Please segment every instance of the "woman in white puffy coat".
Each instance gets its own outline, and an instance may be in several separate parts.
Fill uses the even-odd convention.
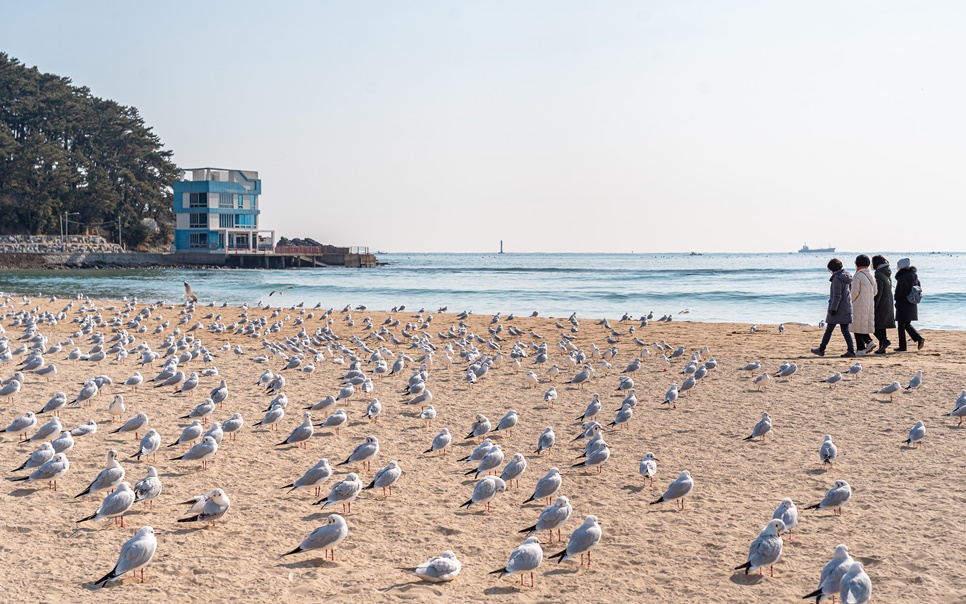
[[[875,296],[877,292],[877,286],[875,277],[869,267],[870,261],[868,255],[862,254],[855,258],[856,271],[853,277],[850,297],[853,305],[853,319],[852,328],[855,335],[857,351],[870,352],[875,346],[870,334],[875,331]]]

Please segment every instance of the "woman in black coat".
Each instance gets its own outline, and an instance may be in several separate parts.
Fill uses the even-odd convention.
[[[896,280],[895,296],[896,320],[898,325],[899,345],[896,351],[906,351],[906,333],[917,344],[920,351],[924,345],[924,339],[910,323],[918,320],[918,304],[910,301],[908,297],[914,286],[920,286],[916,268],[912,266],[909,258],[903,258],[897,262],[898,271],[895,276]]]
[[[892,278],[892,270],[886,258],[880,254],[872,257],[872,265],[875,271],[875,277],[877,285],[877,289],[874,299],[875,330],[874,334],[880,345],[874,354],[885,354],[888,347],[892,344],[888,339],[886,329],[895,328],[895,313]]]

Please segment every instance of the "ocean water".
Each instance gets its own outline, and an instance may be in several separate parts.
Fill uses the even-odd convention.
[[[70,297],[80,293],[99,298],[137,297],[142,300],[177,301],[183,292],[182,281],[187,280],[203,302],[298,304],[339,308],[364,304],[375,311],[405,304],[408,312],[423,307],[434,312],[443,305],[453,312],[469,310],[481,315],[498,311],[526,316],[536,309],[543,316],[567,317],[573,312],[583,318],[618,318],[626,312],[635,317],[653,311],[655,315],[674,314],[676,320],[760,323],[798,322],[816,324],[824,318],[828,291],[827,254],[565,254],[390,254],[378,256],[386,265],[372,269],[200,270],[189,269],[14,271],[0,271],[0,291]],[[966,329],[966,254],[921,253],[910,254],[925,289],[918,327],[939,329]],[[856,253],[837,253],[849,267]],[[294,287],[269,299],[269,291],[288,286]],[[894,266],[904,253],[885,253]]]

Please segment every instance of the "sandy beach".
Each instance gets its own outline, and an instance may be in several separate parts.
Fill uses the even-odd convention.
[[[0,568],[10,600],[87,602],[131,598],[191,602],[446,600],[735,602],[797,600],[817,587],[820,572],[837,544],[845,543],[873,580],[873,601],[962,601],[966,595],[966,581],[955,568],[966,533],[956,511],[966,498],[960,484],[963,429],[947,416],[964,386],[965,332],[926,331],[923,351],[861,357],[862,372],[831,387],[820,381],[851,366],[836,335],[824,359],[807,353],[822,337],[818,327],[759,325],[755,334],[742,324],[611,322],[621,334],[610,372],[595,358],[596,377],[582,389],[566,384],[576,372],[558,345],[564,319],[519,317],[503,323],[527,334],[516,339],[503,331],[505,360],[476,385],[465,381],[465,361],[448,368],[439,334],[460,321],[454,315],[436,314],[428,331],[438,349],[428,382],[439,417],[428,427],[401,392],[418,363],[389,378],[374,377],[373,395],[356,394],[345,406],[351,421],[339,434],[318,428],[305,449],[277,445],[300,423],[303,409],[339,392],[349,363],[335,364],[328,349],[312,374],[286,371],[289,405],[277,432],[253,427],[271,400],[255,382],[267,367],[276,372],[285,365],[251,361],[263,352],[261,336],[210,333],[208,313],[221,314],[223,325],[237,321],[242,310],[198,306],[182,330],[200,321],[206,327],[189,332],[217,356],[208,364],[196,359],[181,367],[188,372],[217,366],[219,377],[203,377],[196,391],[183,395],[149,385],[162,363],[138,368],[134,354],[124,362],[67,362],[70,349],[90,350],[90,336],[76,337],[62,352],[44,357],[59,370],[50,382],[30,373],[20,394],[0,401],[0,424],[5,425],[26,411],[38,411],[57,390],[76,397],[84,380],[103,373],[115,381],[87,407],[68,407],[59,413],[67,430],[90,419],[99,423],[96,434],[78,438],[68,456],[72,465],[55,493],[44,484],[4,481],[0,494]],[[544,543],[545,560],[535,573],[535,587],[520,587],[518,575],[499,579],[487,573],[502,567],[546,504],[522,504],[539,478],[556,465],[574,512],[562,530],[564,542],[586,515],[597,515],[604,531],[590,568],[545,559],[564,546]],[[389,499],[377,489],[363,493],[346,516],[350,533],[328,562],[319,550],[280,558],[342,506],[319,509],[311,488],[287,493],[283,488],[324,456],[336,470],[322,490],[352,470],[366,483],[391,459],[405,470]],[[458,508],[473,492],[471,466],[457,461],[477,445],[465,437],[477,412],[496,422],[512,407],[521,417],[512,435],[492,435],[507,457],[523,452],[529,464],[518,485],[495,497],[490,510]],[[571,467],[584,448],[577,420],[595,391],[602,395],[601,423],[611,423],[626,393],[615,392],[620,372],[641,352],[633,337],[687,349],[666,371],[655,352],[633,376],[639,402],[627,427],[604,433],[612,455],[601,471]],[[150,511],[133,508],[122,529],[110,521],[75,523],[98,508],[104,494],[75,498],[103,467],[107,450],[118,450],[130,484],[155,465],[165,488]],[[189,421],[182,419],[224,377],[231,395],[211,419],[222,421],[238,411],[246,422],[236,441],[224,440],[207,472],[196,462],[172,461],[185,447],[167,448]],[[771,577],[732,570],[746,561],[749,545],[785,496],[797,503],[801,519]],[[141,585],[130,575],[102,590],[92,583],[114,567],[121,545],[145,524],[160,530],[157,552]],[[164,444],[155,461],[127,459],[139,448],[134,436],[114,434],[107,408],[115,393],[124,395],[125,419],[144,411]],[[214,528],[175,522],[189,506],[175,505],[217,487],[226,490],[233,505]],[[719,365],[672,409],[661,403],[671,382],[681,383],[687,358],[706,345]],[[457,580],[446,584],[425,584],[400,568],[414,566],[446,550],[453,550],[464,564]],[[360,350],[349,338],[376,332],[389,313],[352,310],[353,327],[336,308],[331,327],[345,345]],[[283,320],[280,331],[263,335],[273,342],[324,326],[321,310],[284,308],[268,324]],[[156,308],[129,350],[144,340],[156,351],[182,318],[181,305]],[[842,516],[804,508],[818,502],[836,479],[848,480],[855,491]],[[514,340],[540,343],[531,333],[545,337],[551,358],[535,367],[533,353],[514,374],[507,354]],[[686,468],[696,483],[683,511],[671,503],[649,505]],[[38,306],[57,313],[68,301],[15,300],[2,323],[13,349],[23,333],[10,314]],[[594,317],[580,317],[575,346],[605,350],[609,333]],[[4,433],[0,447],[7,476],[37,447]],[[381,449],[368,472],[359,464],[337,467],[368,434],[378,437]],[[77,300],[64,321],[38,328],[51,344],[68,340],[77,329]],[[905,386],[921,368],[923,385],[890,398],[873,392],[894,380]],[[774,378],[763,392],[752,384],[753,373],[737,369],[756,358]],[[660,459],[654,486],[645,486],[637,466],[647,450]],[[763,412],[769,412],[775,427],[765,441],[744,441]],[[454,433],[447,456],[423,453],[443,426]],[[840,449],[835,465],[823,468],[817,451],[828,433]],[[922,419],[928,429],[924,448],[902,445],[915,421]],[[469,315],[466,330],[487,338],[491,315]],[[544,403],[549,365],[560,366],[553,408]],[[551,425],[557,444],[546,454],[534,455],[539,434]],[[384,405],[376,424],[362,417],[372,396]],[[120,384],[139,368],[147,381],[137,392]],[[124,303],[95,303],[105,321],[123,310]],[[774,379],[782,361],[797,363],[799,370],[788,379]],[[536,388],[525,388],[524,373],[532,368],[542,380]],[[11,377],[23,354],[0,366],[2,377]],[[390,330],[397,338],[413,311],[394,313],[403,324]],[[416,356],[419,351],[385,343],[390,350]],[[272,310],[252,308],[250,318],[270,317]],[[159,316],[172,323],[155,336]],[[363,317],[371,317],[374,329],[364,330]],[[95,328],[111,339],[112,327]],[[145,304],[121,317],[129,321]],[[220,348],[242,346],[243,355]]]

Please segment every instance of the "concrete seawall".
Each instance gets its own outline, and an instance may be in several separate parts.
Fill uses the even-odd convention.
[[[295,255],[276,254],[226,255],[201,252],[153,253],[0,253],[0,269],[36,269],[109,268],[141,268],[197,266],[214,267],[277,269],[281,268],[334,266],[357,267],[375,266],[375,257],[368,254],[332,254],[310,257]]]

